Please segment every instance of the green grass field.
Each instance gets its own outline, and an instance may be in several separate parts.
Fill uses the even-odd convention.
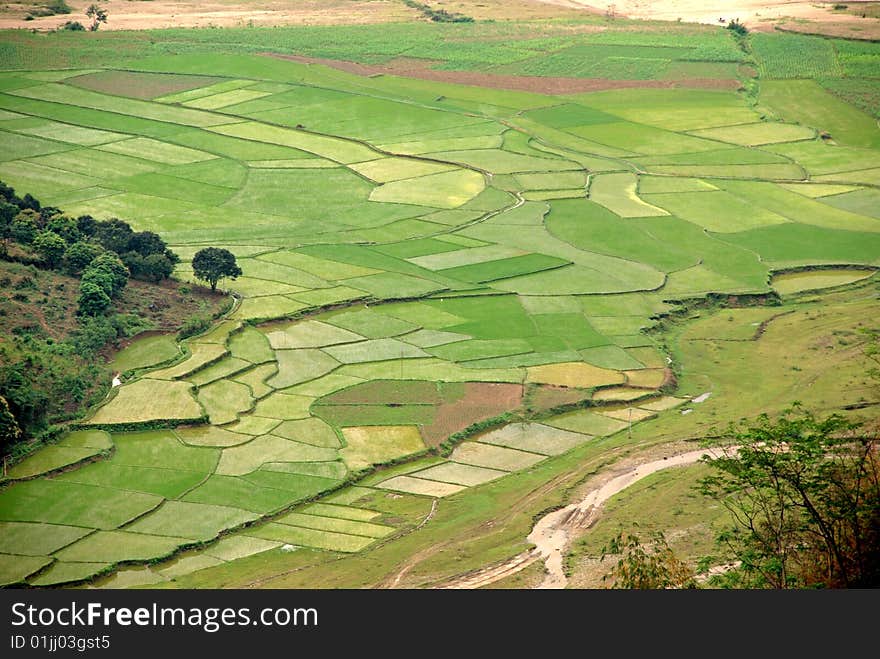
[[[532,514],[563,501],[569,490],[540,490],[552,479],[589,470],[638,444],[689,438],[740,413],[774,408],[796,394],[828,410],[873,396],[851,365],[815,390],[800,387],[793,368],[819,370],[827,355],[809,346],[803,308],[702,311],[671,335],[644,332],[684,297],[777,291],[791,305],[818,291],[874,286],[873,266],[880,266],[880,134],[871,104],[878,54],[875,45],[791,34],[754,33],[743,51],[729,31],[714,26],[604,21],[572,21],[441,23],[115,32],[89,34],[4,32],[0,56],[0,179],[73,216],[118,217],[165,237],[182,258],[175,275],[190,280],[192,255],[204,245],[226,246],[237,255],[244,276],[219,285],[242,299],[236,310],[205,333],[181,343],[166,335],[147,335],[117,353],[109,366],[127,378],[83,423],[97,428],[71,432],[10,468],[0,496],[0,582],[50,585],[84,580],[121,562],[158,561],[197,541],[208,545],[139,572],[121,571],[105,583],[240,584],[239,574],[277,574],[284,559],[304,566],[266,585],[306,585],[332,555],[341,568],[327,585],[375,584],[398,562],[433,543],[456,553],[427,551],[401,583],[422,585],[508,557],[524,548]],[[418,59],[443,81],[393,75],[362,75],[254,54],[268,51],[340,59],[371,65]],[[641,489],[608,508],[614,516],[649,514],[666,528],[677,528]],[[872,298],[833,298],[829,319],[873,318]],[[413,461],[457,433],[505,414],[503,422],[426,461]],[[793,349],[765,383],[746,365]],[[418,531],[387,542],[375,541],[419,524],[433,498],[444,498],[436,516]],[[657,396],[672,355],[680,377],[667,398]],[[644,485],[682,499],[679,482],[659,477]],[[483,75],[530,82],[529,90],[494,88]],[[572,571],[595,552],[593,540],[573,546]],[[685,416],[676,408],[705,390],[713,396]],[[352,490],[326,495],[354,472],[367,477]],[[556,404],[603,405],[541,417]],[[214,543],[218,534],[246,523],[254,525]],[[279,542],[303,547],[282,560]],[[615,81],[584,93],[584,80]]]

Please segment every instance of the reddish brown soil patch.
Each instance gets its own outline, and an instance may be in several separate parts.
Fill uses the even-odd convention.
[[[421,428],[423,439],[428,447],[438,446],[451,435],[461,431],[473,424],[521,407],[523,395],[523,386],[517,384],[495,383],[465,383],[463,397],[457,400],[443,403],[435,408],[434,422]]]
[[[382,65],[372,65],[346,61],[273,53],[263,53],[268,56],[308,64],[320,64],[360,76],[393,75],[427,80],[489,88],[515,90],[554,95],[559,95],[625,88],[673,88],[680,87],[718,89],[737,89],[741,83],[733,79],[718,79],[696,78],[681,80],[611,80],[595,78],[549,77],[500,75],[471,71],[436,70],[429,68],[432,62],[427,60],[397,59]]]
[[[529,385],[526,394],[526,404],[528,408],[536,412],[545,411],[559,406],[577,403],[591,398],[591,391],[584,389],[572,388],[550,385],[534,385]]]
[[[150,99],[160,96],[189,90],[219,82],[224,79],[205,76],[197,76],[155,73],[146,73],[119,71],[108,71],[92,74],[88,74],[67,79],[65,83],[99,92],[142,99]]]

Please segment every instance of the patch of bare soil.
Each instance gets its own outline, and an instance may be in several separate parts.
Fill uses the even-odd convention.
[[[471,71],[436,70],[429,68],[433,63],[429,60],[393,60],[383,65],[372,65],[346,61],[273,53],[263,53],[268,56],[302,63],[323,65],[357,75],[368,77],[390,75],[489,88],[513,90],[554,95],[560,95],[626,88],[674,88],[681,87],[711,89],[738,89],[739,81],[731,79],[696,78],[681,80],[612,80],[597,78],[549,77],[500,75]]]
[[[779,24],[787,30],[862,39],[877,38],[880,33],[880,21],[869,12],[860,12],[857,8],[861,5],[868,7],[874,3],[869,0],[856,0],[843,3],[793,0],[716,0],[709,2],[702,0],[665,0],[661,2],[652,2],[648,0],[618,0],[609,6],[598,0],[537,0],[549,4],[567,7],[576,5],[591,13],[599,11],[607,14],[610,6],[614,7],[614,15],[635,19],[690,22],[719,25],[737,19],[751,29],[761,31],[771,31]],[[848,6],[846,11],[834,10],[834,4],[844,4]]]
[[[465,383],[463,396],[453,401],[442,403],[436,407],[434,422],[421,428],[423,438],[427,446],[437,446],[450,436],[465,429],[472,424],[498,416],[505,412],[517,409],[522,403],[523,389],[522,385],[501,383]]]
[[[123,30],[138,30],[177,27],[225,27],[307,25],[362,24],[412,20],[420,17],[419,13],[396,0],[298,0],[294,2],[279,0],[155,0],[143,1],[121,0],[105,0],[99,5],[108,12],[108,21],[102,29]],[[41,17],[28,21],[23,20],[28,11],[41,3],[35,2],[19,2],[0,7],[0,29],[21,28],[44,30],[56,28],[69,20],[77,20],[85,25],[89,22],[84,13],[92,1],[69,0],[68,4],[73,8],[72,14]]]

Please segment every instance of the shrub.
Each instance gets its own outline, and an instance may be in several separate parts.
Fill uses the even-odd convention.
[[[63,258],[63,265],[65,270],[72,275],[76,275],[82,272],[91,264],[93,260],[103,252],[103,249],[98,245],[92,243],[82,242],[75,242],[67,248]]]
[[[33,248],[50,268],[56,268],[61,262],[66,251],[67,245],[63,238],[57,234],[49,230],[45,230],[38,233],[33,240]]]
[[[98,284],[87,281],[81,283],[79,299],[77,300],[78,306],[77,315],[97,316],[103,313],[110,307],[111,303],[110,298]]]

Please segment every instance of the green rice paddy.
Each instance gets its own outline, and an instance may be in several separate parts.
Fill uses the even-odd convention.
[[[188,44],[187,54],[173,56],[139,43],[124,65],[114,63],[100,34],[89,52],[47,44],[41,60],[29,34],[16,34],[0,55],[0,107],[0,179],[74,215],[117,216],[162,235],[183,258],[178,276],[190,278],[188,260],[204,244],[228,246],[238,257],[245,276],[220,285],[244,298],[234,314],[208,333],[179,344],[167,336],[144,336],[117,354],[111,368],[130,377],[74,431],[10,468],[0,495],[0,583],[39,585],[82,581],[122,563],[161,560],[202,541],[208,546],[137,573],[119,573],[118,583],[154,583],[293,545],[331,554],[360,552],[415,522],[357,502],[465,496],[660,414],[673,415],[681,399],[655,396],[665,379],[665,354],[644,330],[677,299],[715,293],[795,293],[861,283],[880,262],[880,218],[877,214],[880,132],[874,119],[812,80],[862,70],[867,53],[802,35],[753,35],[750,57],[722,29],[609,30],[480,41],[497,26],[391,25],[383,36],[356,26],[340,28],[350,39],[328,39],[324,27],[159,32]],[[758,101],[732,89],[634,88],[555,96],[385,76],[367,77],[249,54],[255,48],[378,63],[406,54],[445,70],[632,80],[735,79],[751,56],[762,77]],[[523,383],[540,391],[533,400],[589,400],[602,404],[534,422],[524,417]],[[517,421],[478,434],[444,456],[411,462],[458,432],[504,414]],[[762,312],[704,328],[706,340],[748,341],[765,316]],[[348,478],[396,461],[352,490],[333,493]],[[94,73],[48,77],[45,72],[88,64]],[[832,264],[839,268],[778,274],[780,268]]]

